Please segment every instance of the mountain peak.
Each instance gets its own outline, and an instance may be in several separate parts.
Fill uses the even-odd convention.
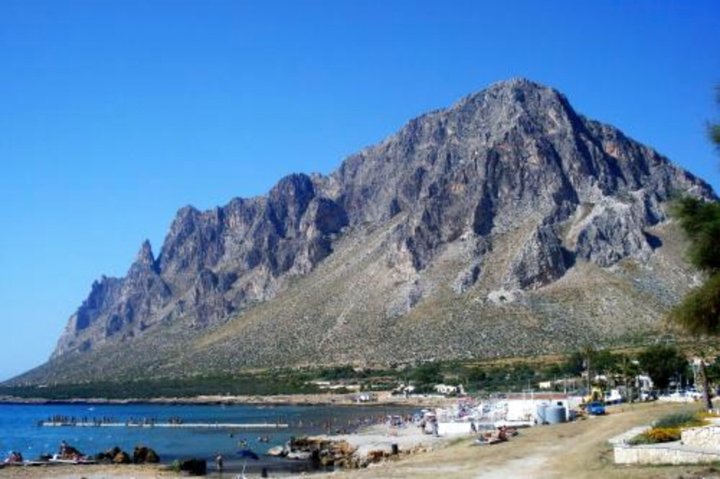
[[[155,260],[150,241],[147,238],[142,244],[140,249],[136,257],[136,263],[144,265],[154,265]]]
[[[129,272],[127,276],[133,276],[145,271],[151,271],[157,273],[156,261],[150,241],[147,239],[143,241]]]
[[[630,139],[616,129],[578,116],[560,92],[525,78],[514,78],[493,84],[445,109],[417,117],[387,139],[347,158],[330,177],[291,175],[283,179],[262,198],[232,201],[227,207],[201,212],[189,206],[178,212],[156,261],[149,242],[144,243],[127,277],[96,288],[60,339],[54,358],[92,346],[92,367],[102,366],[101,346],[126,355],[137,367],[164,364],[184,372],[223,367],[230,371],[245,367],[375,359],[379,362],[426,360],[444,349],[451,356],[491,357],[512,349],[519,354],[555,351],[589,341],[603,341],[651,328],[691,282],[673,248],[663,249],[662,233],[668,226],[664,203],[679,191],[713,198],[709,185],[682,171],[653,150]],[[51,367],[52,378],[80,376],[88,369],[82,355],[77,355],[78,367]],[[243,338],[244,347],[237,351],[237,338]]]
[[[516,88],[525,89],[538,89],[547,90],[552,88],[524,77],[513,77],[508,79],[499,81],[491,84],[486,89],[518,89]]]
[[[505,111],[511,110],[513,105],[521,105],[525,108],[534,109],[539,111],[558,103],[568,103],[564,96],[555,89],[523,77],[517,77],[493,83],[484,89],[469,95],[458,102],[456,106],[466,107],[472,105],[486,109],[495,108]]]

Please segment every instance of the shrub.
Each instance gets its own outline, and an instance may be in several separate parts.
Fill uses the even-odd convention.
[[[659,419],[654,424],[654,428],[664,429],[665,428],[672,428],[693,427],[703,425],[704,423],[703,419],[699,417],[698,413],[687,411],[670,414]]]
[[[700,426],[706,423],[707,414],[688,411],[681,412],[670,414],[659,419],[655,422],[653,428],[629,440],[627,444],[634,445],[663,443],[681,440],[681,429],[684,428]]]
[[[627,440],[627,444],[632,446],[639,445],[650,444],[650,440],[648,436],[644,433],[642,433]]]

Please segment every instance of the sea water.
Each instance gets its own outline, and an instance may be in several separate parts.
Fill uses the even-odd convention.
[[[57,453],[62,440],[87,455],[94,455],[117,446],[131,455],[135,446],[144,445],[155,450],[163,463],[169,463],[176,459],[189,458],[202,458],[208,460],[210,466],[216,454],[222,454],[228,462],[237,457],[240,450],[248,448],[262,456],[270,447],[284,444],[293,436],[340,432],[380,420],[388,414],[401,414],[409,411],[395,407],[357,406],[181,405],[146,404],[0,404],[0,461],[11,451],[19,451],[25,459],[37,459],[40,455]],[[183,423],[228,424],[287,424],[288,428],[200,428],[148,427],[75,427],[71,426],[43,427],[40,423],[54,417],[73,418],[78,421],[110,420],[114,423],[152,421],[165,423],[180,419]]]

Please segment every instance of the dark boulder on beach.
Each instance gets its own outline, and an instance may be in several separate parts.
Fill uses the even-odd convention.
[[[181,472],[186,472],[192,475],[199,476],[203,476],[207,474],[207,460],[194,458],[190,459],[183,460],[179,462],[179,468]]]
[[[112,462],[116,464],[128,464],[132,463],[130,456],[126,452],[122,451],[119,451],[113,458]]]
[[[117,446],[103,452],[101,452],[95,455],[95,459],[99,462],[104,463],[111,463],[118,454],[123,451]]]
[[[133,453],[133,464],[155,463],[159,463],[160,459],[157,453],[152,449],[145,446],[136,446]]]

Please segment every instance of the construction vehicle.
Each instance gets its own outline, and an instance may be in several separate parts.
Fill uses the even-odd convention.
[[[587,414],[592,416],[603,415],[605,414],[605,398],[604,391],[599,386],[593,386],[589,395],[585,396],[580,406]]]
[[[601,388],[597,386],[593,386],[589,395],[584,397],[583,402],[584,404],[588,404],[592,402],[604,402],[604,392]]]

